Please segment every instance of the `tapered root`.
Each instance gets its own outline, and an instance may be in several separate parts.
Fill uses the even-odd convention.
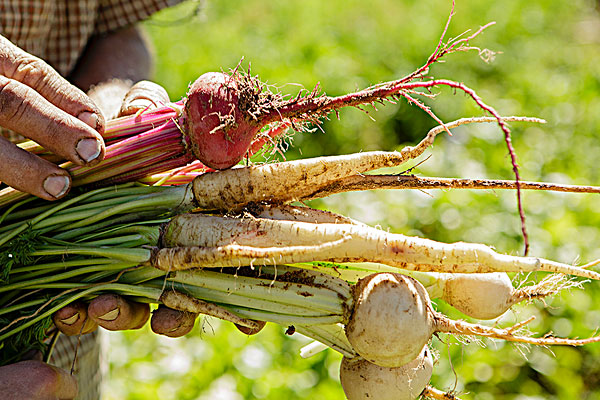
[[[522,301],[541,299],[558,293],[563,290],[567,290],[576,287],[580,287],[581,283],[573,281],[562,274],[551,274],[544,278],[543,280],[536,284],[522,287],[514,291],[512,295],[512,304],[516,304]]]
[[[463,118],[431,129],[423,140],[415,146],[408,146],[397,152],[366,152],[341,156],[322,157],[256,166],[251,166],[203,174],[195,178],[193,184],[194,196],[200,208],[208,210],[238,210],[251,203],[267,202],[279,204],[317,197],[323,197],[331,194],[330,188],[338,185],[339,180],[382,168],[398,166],[423,154],[428,147],[432,145],[436,136],[447,129],[451,129],[468,123],[497,122],[497,118],[482,117],[480,118]],[[503,122],[518,121],[544,123],[540,118],[512,117],[502,117]]]
[[[437,400],[462,400],[452,393],[448,392],[444,392],[440,390],[428,385],[423,391],[421,395],[425,398]]]
[[[471,323],[460,321],[451,320],[436,312],[435,317],[435,331],[460,335],[479,336],[535,345],[544,346],[558,345],[573,346],[581,346],[593,343],[600,342],[600,336],[596,336],[583,339],[577,339],[561,338],[549,336],[541,337],[533,337],[515,334],[514,332],[518,331],[527,323],[531,322],[534,318],[532,317],[526,321],[504,329],[499,329]]]
[[[236,324],[254,330],[260,330],[261,326],[258,322],[253,320],[242,318],[223,308],[217,305],[203,301],[173,290],[164,291],[159,300],[167,307],[174,309],[191,313],[208,315],[235,323]]]
[[[173,247],[158,249],[154,254],[152,265],[163,270],[192,268],[201,266],[208,267],[297,263],[317,261],[346,262],[376,262],[408,270],[460,273],[515,272],[534,272],[539,271],[559,273],[600,280],[600,274],[590,270],[535,257],[522,257],[500,254],[485,245],[459,242],[448,244],[420,238],[390,233],[370,227],[352,224],[313,223],[279,220],[244,218],[226,218],[195,214],[173,219],[163,235],[162,244]]]

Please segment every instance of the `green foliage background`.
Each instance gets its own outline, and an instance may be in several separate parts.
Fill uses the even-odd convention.
[[[203,72],[233,68],[244,57],[243,65],[281,92],[295,94],[301,86],[310,89],[318,83],[331,96],[402,76],[422,65],[435,47],[451,6],[450,1],[378,0],[233,1],[211,0],[197,11],[197,2],[189,2],[160,14],[146,24],[158,58],[155,80],[166,88],[174,100],[185,95],[187,85]],[[464,82],[502,114],[536,116],[549,121],[543,126],[513,123],[513,136],[523,179],[578,184],[600,184],[600,18],[595,1],[519,0],[459,0],[448,35],[453,37],[491,21],[497,22],[471,44],[499,52],[492,64],[484,63],[474,51],[452,55],[431,70],[432,75]],[[343,399],[338,379],[339,356],[330,350],[303,361],[297,351],[308,340],[283,335],[284,328],[272,325],[255,337],[245,337],[227,323],[205,318],[186,338],[168,339],[154,336],[146,330],[108,335],[110,372],[105,399]],[[600,346],[592,345],[581,348],[527,348],[496,342],[463,344],[442,335],[431,343],[439,353],[432,383],[438,388],[457,391],[464,399],[600,399]],[[520,254],[523,248],[514,192],[473,191],[386,191],[340,195],[311,203],[386,229],[448,242],[469,241],[488,243],[503,253]],[[381,107],[368,115],[352,108],[324,123],[322,131],[295,135],[287,159],[373,150],[392,150],[418,142],[435,122],[420,110],[405,103]],[[523,195],[533,254],[572,264],[600,258],[600,217],[598,195],[530,193]],[[451,136],[441,135],[428,153],[433,156],[415,170],[421,176],[512,179],[513,175],[501,131],[495,125],[461,127]],[[599,283],[586,283],[582,289],[572,290],[546,302],[517,306],[499,321],[505,325],[535,315],[531,330],[581,338],[597,332],[600,325]],[[466,95],[442,88],[437,99],[428,102],[439,117],[446,121],[483,114]],[[441,303],[437,307],[455,318],[465,317]]]

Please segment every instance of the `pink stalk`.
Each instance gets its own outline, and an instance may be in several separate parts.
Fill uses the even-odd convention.
[[[120,117],[107,122],[107,125],[103,137],[108,144],[115,140],[120,139],[138,134],[154,128],[168,121],[176,119],[181,115],[181,111],[182,101],[154,109],[144,111],[140,113],[132,115]]]

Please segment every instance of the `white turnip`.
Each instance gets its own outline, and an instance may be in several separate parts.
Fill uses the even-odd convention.
[[[534,338],[515,334],[518,329],[522,327],[523,323],[504,329],[500,329],[459,321],[452,320],[437,312],[432,307],[426,290],[419,282],[408,276],[392,273],[379,273],[361,279],[353,289],[353,294],[355,303],[346,326],[346,335],[353,348],[361,357],[380,366],[397,367],[405,364],[416,358],[435,332],[442,332],[461,335],[474,335],[539,345],[568,345],[577,346],[600,341],[600,336],[586,339],[567,339],[551,337]]]
[[[379,366],[360,358],[351,359],[346,357],[342,359],[340,370],[340,379],[344,392],[349,400],[362,400],[366,399],[377,400],[416,400],[426,387],[431,377],[433,369],[433,359],[430,351],[426,345],[417,357],[412,361],[402,366],[393,368]]]
[[[438,274],[438,286],[441,286],[442,295],[439,297],[466,315],[478,319],[484,320],[498,318],[514,305],[522,301],[541,298],[555,294],[561,290],[574,285],[565,279],[563,274],[554,274],[550,275],[537,284],[525,286],[518,289],[514,288],[510,279],[506,273],[490,273],[486,274]],[[430,295],[432,290],[427,289]]]

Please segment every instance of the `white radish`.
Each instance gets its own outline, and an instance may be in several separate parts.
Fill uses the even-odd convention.
[[[433,369],[433,359],[430,351],[426,345],[416,359],[402,366],[393,368],[384,367],[373,364],[361,358],[350,359],[345,356],[342,360],[340,370],[340,380],[344,391],[348,400],[361,400],[365,399],[376,400],[416,400],[426,387],[431,377]]]
[[[353,294],[355,301],[354,309],[350,318],[350,322],[346,325],[346,335],[356,352],[369,361],[378,365],[388,367],[399,367],[409,362],[417,357],[432,335],[432,328],[435,324],[435,312],[431,307],[427,293],[422,285],[412,278],[400,274],[382,273],[372,275],[360,280],[353,288]]]
[[[375,364],[388,367],[395,367],[403,365],[416,358],[435,332],[442,332],[463,335],[474,335],[538,345],[566,345],[577,346],[600,341],[600,336],[586,339],[568,339],[549,337],[535,338],[514,334],[524,323],[505,329],[500,329],[459,321],[452,320],[433,310],[426,290],[420,283],[411,277],[394,273],[380,273],[361,279],[353,289],[355,303],[346,328],[346,334],[355,351],[362,357]]]

